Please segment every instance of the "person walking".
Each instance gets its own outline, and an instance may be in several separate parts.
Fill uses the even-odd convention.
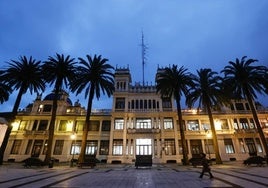
[[[203,167],[202,166],[202,171],[199,177],[200,178],[202,178],[205,172],[208,172],[210,176],[210,179],[214,178],[214,177],[211,172],[211,169],[209,165],[209,161],[206,159],[206,155],[207,154],[203,153],[201,155],[201,163]]]

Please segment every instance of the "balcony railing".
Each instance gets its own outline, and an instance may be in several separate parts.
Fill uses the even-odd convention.
[[[133,133],[131,134],[138,133],[159,133],[160,131],[160,129],[154,128],[146,129],[142,129],[128,128],[127,131],[129,133]]]

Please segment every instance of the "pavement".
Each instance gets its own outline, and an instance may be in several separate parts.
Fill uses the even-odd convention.
[[[93,168],[87,168],[70,167],[69,164],[55,164],[53,168],[43,167],[38,167],[24,168],[21,163],[5,163],[0,166],[0,188],[13,188],[17,187],[22,188],[102,188],[178,188],[207,188],[211,187],[230,188],[230,187],[237,188],[245,187],[246,188],[261,188],[268,187],[268,166],[259,167],[255,166],[245,166],[238,162],[228,162],[221,165],[211,165],[213,177],[211,180],[206,173],[202,179],[199,178],[201,167],[184,166],[177,164],[155,164],[151,167],[145,167],[136,169],[134,165],[116,164],[97,164],[97,166]]]

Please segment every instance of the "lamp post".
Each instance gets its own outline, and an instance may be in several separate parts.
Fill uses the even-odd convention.
[[[76,144],[76,135],[74,132],[70,137],[72,141],[72,145],[71,149],[72,155],[71,163],[71,167],[73,167],[74,159],[75,150]],[[73,143],[74,140],[74,145]]]
[[[206,135],[206,143],[208,155],[209,160],[210,158],[210,152],[209,148],[208,139],[211,138],[212,135],[211,134],[207,128],[205,130],[204,128]]]
[[[208,129],[205,129],[206,137],[206,142],[207,150],[209,157],[209,159],[211,159],[209,146],[208,139],[211,138],[212,135],[211,134]]]

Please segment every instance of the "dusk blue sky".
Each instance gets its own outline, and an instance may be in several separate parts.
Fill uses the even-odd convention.
[[[260,60],[256,65],[268,65],[268,18],[267,14],[268,0],[172,0],[45,0],[0,0],[0,68],[4,68],[11,59],[18,60],[19,56],[32,56],[38,60],[47,60],[48,56],[53,56],[57,53],[85,58],[87,54],[92,55],[96,54],[108,59],[108,63],[116,67],[130,67],[133,83],[142,81],[141,33],[144,32],[144,41],[147,47],[145,70],[145,82],[154,84],[156,70],[158,66],[162,67],[174,64],[185,67],[192,73],[201,68],[210,68],[215,71],[219,72],[231,61],[246,55],[251,58]],[[93,109],[112,108],[112,100],[102,96],[99,101],[95,100],[93,104]],[[11,111],[17,94],[16,90],[10,97],[9,101],[0,105],[0,111]],[[27,94],[23,96],[20,107],[23,108],[36,98],[36,94],[32,95]],[[69,94],[73,102],[79,99],[83,106],[87,106],[84,93],[79,95]],[[267,96],[260,96],[260,102],[268,107]],[[43,97],[50,93],[52,89],[48,88]]]

